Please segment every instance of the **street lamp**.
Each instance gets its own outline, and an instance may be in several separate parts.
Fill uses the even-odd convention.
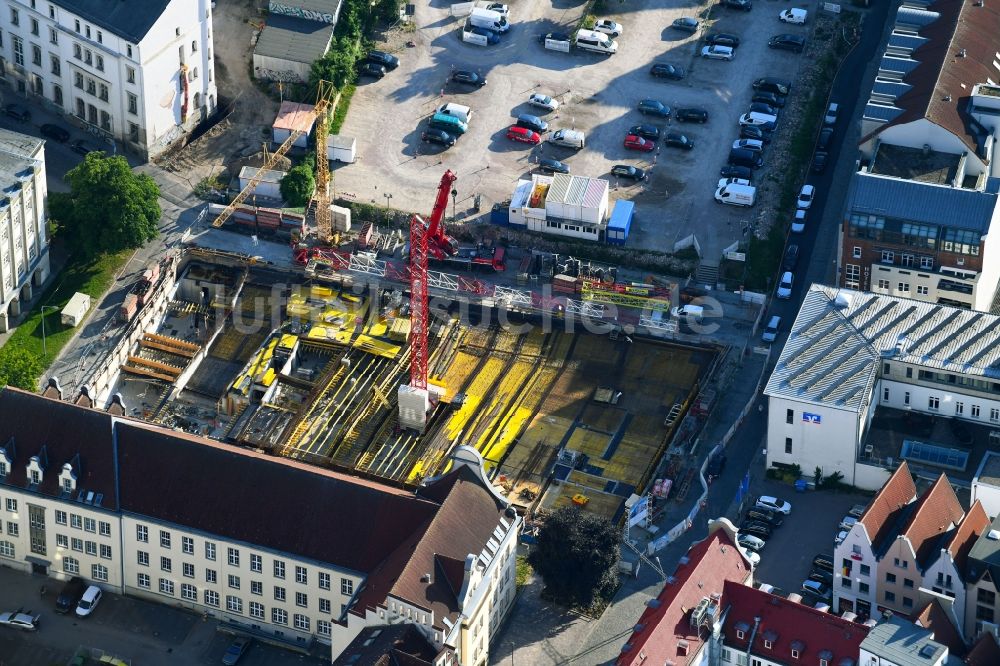
[[[43,355],[47,355],[46,336],[45,319],[45,315],[46,308],[56,310],[59,308],[57,306],[45,305],[41,305],[42,319],[42,325],[43,347]]]
[[[393,197],[392,193],[384,192],[383,195],[386,201],[386,222],[388,225],[390,212],[389,207],[389,202]]]
[[[456,208],[457,204],[457,196],[458,192],[457,189],[452,189],[451,194],[453,201],[453,220],[454,222],[457,218]]]

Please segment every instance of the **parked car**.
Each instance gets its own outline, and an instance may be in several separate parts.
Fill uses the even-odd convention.
[[[681,67],[665,63],[654,63],[650,70],[651,75],[658,78],[663,78],[671,80],[682,80],[686,75],[685,70]]]
[[[769,320],[764,329],[761,337],[764,342],[773,343],[776,339],[780,329],[781,317],[774,314]]]
[[[33,631],[37,630],[40,617],[37,613],[34,616],[30,610],[19,609],[15,611],[0,613],[0,626],[4,626],[27,631]]]
[[[763,540],[754,536],[740,532],[737,536],[738,544],[743,548],[754,551],[761,551],[767,543]]]
[[[450,147],[456,144],[456,137],[443,130],[435,128],[428,128],[422,133],[421,138],[423,142],[434,143]]]
[[[705,42],[710,45],[721,45],[735,48],[740,45],[740,39],[738,36],[728,33],[711,33],[704,37]]]
[[[99,148],[81,139],[71,141],[70,148],[72,151],[84,156],[91,152],[99,152],[104,150],[103,148]]]
[[[527,128],[521,127],[516,125],[509,128],[506,133],[506,138],[517,142],[526,143],[534,145],[538,144],[541,140],[541,136],[536,132]]]
[[[703,58],[730,61],[734,59],[735,52],[733,47],[721,45],[707,45],[702,48],[701,55]]]
[[[786,50],[797,53],[802,53],[805,47],[805,39],[799,35],[789,34],[781,34],[773,36],[769,39],[768,44],[769,48],[781,50]]]
[[[845,516],[842,520],[839,526],[839,529],[848,531],[858,522],[858,518],[851,516]]]
[[[84,617],[91,615],[98,605],[103,595],[101,588],[91,584],[86,590],[78,603],[75,611],[77,616]]]
[[[681,122],[691,122],[706,123],[709,117],[707,111],[701,108],[689,107],[687,108],[681,108],[676,110],[675,115],[676,119]]]
[[[740,127],[740,133],[739,137],[742,139],[752,139],[760,141],[765,144],[771,143],[771,138],[770,133],[766,132],[758,126],[748,125],[744,125]]]
[[[720,6],[736,9],[740,9],[744,11],[751,11],[752,7],[752,0],[720,0]]]
[[[521,114],[517,117],[516,124],[517,126],[529,129],[540,134],[546,132],[548,129],[548,123],[533,115],[529,114]]]
[[[670,118],[671,114],[671,110],[670,107],[656,100],[650,99],[644,99],[639,102],[637,107],[640,113],[647,115],[653,115],[664,118]]]
[[[667,133],[664,139],[664,146],[680,148],[686,150],[691,150],[695,145],[693,141],[685,135],[683,134],[671,132],[672,133]]]
[[[638,167],[627,165],[614,165],[611,169],[611,174],[617,177],[629,179],[635,181],[645,181],[648,177],[646,171]]]
[[[823,583],[812,580],[805,580],[801,587],[802,591],[807,594],[822,600],[830,600],[830,588]]]
[[[30,111],[24,107],[18,104],[9,104],[5,106],[4,111],[6,115],[22,122],[26,122],[30,121],[31,117]]]
[[[817,145],[821,150],[827,150],[832,139],[834,131],[833,128],[825,127],[820,132]]]
[[[763,153],[764,148],[764,144],[762,140],[756,139],[742,138],[734,141],[732,145],[732,149],[745,149],[760,153]]]
[[[720,178],[717,184],[716,189],[720,189],[728,185],[740,185],[749,186],[753,183],[748,179],[730,177],[728,178]]]
[[[772,496],[759,496],[755,505],[758,507],[770,509],[788,515],[791,513],[791,506],[788,502]]]
[[[802,186],[796,202],[797,208],[804,209],[809,209],[811,206],[815,197],[815,187],[809,183]]]
[[[726,164],[720,170],[720,176],[727,178],[734,178],[743,179],[748,181],[752,180],[752,170],[748,167]]]
[[[655,150],[655,143],[649,139],[645,139],[637,135],[629,134],[624,138],[624,147],[627,149],[648,152]]]
[[[622,34],[623,30],[621,25],[613,21],[605,19],[601,19],[596,21],[593,28],[594,31],[603,33],[613,38],[617,38]]]
[[[796,267],[800,252],[800,247],[796,244],[789,244],[786,248],[783,256],[782,265],[782,269],[786,271],[793,271]]]
[[[751,102],[758,102],[763,103],[775,108],[783,108],[785,104],[785,99],[783,96],[770,92],[766,92],[756,91],[752,97]]]
[[[822,583],[828,586],[832,585],[833,581],[833,573],[822,570],[817,570],[813,569],[807,579]]]
[[[767,525],[758,521],[744,521],[739,528],[740,532],[751,535],[766,541],[771,537],[771,528]]]
[[[828,159],[828,152],[818,151],[813,155],[812,166],[812,170],[817,173],[820,173],[824,171],[827,165]]]
[[[558,160],[547,158],[539,159],[538,165],[538,169],[544,173],[553,174],[553,173],[570,174],[570,166]]]
[[[860,519],[866,510],[868,505],[859,503],[852,506],[847,515]]]
[[[397,68],[399,64],[399,59],[395,56],[383,51],[373,50],[368,53],[366,57],[368,61],[381,65],[387,70],[393,70]]]
[[[69,140],[70,134],[68,130],[56,124],[47,123],[40,126],[40,132],[44,137],[63,143]]]
[[[505,4],[499,3],[492,3],[486,6],[487,10],[496,12],[500,14],[505,17],[509,17],[509,6]]]
[[[795,233],[800,233],[804,231],[808,211],[805,209],[797,209],[794,214],[791,226],[791,231]]]
[[[769,105],[761,102],[752,102],[749,107],[748,111],[751,113],[765,114],[771,116],[778,116],[779,112],[778,108]]]
[[[56,598],[55,609],[57,613],[64,614],[69,612],[75,608],[87,588],[86,584],[82,578],[75,576],[64,584]]]
[[[835,124],[838,118],[839,104],[832,101],[829,105],[824,117],[824,125],[830,126]]]
[[[559,108],[559,101],[549,96],[538,93],[534,93],[528,98],[528,103],[531,105],[549,112],[554,111]]]
[[[251,639],[247,637],[236,637],[232,643],[227,647],[222,659],[222,663],[226,666],[235,666],[251,644]]]
[[[791,83],[786,80],[773,77],[760,77],[752,82],[753,89],[758,91],[771,92],[781,95],[788,95],[791,88]]]
[[[359,77],[369,77],[381,80],[386,74],[386,68],[379,64],[371,62],[362,62],[359,67]]]
[[[699,22],[697,19],[690,17],[684,17],[676,19],[672,22],[671,27],[684,32],[693,33],[697,31],[699,26]]]
[[[646,138],[654,140],[658,140],[660,136],[660,130],[656,126],[648,125],[635,125],[628,130],[628,134],[634,134]]]
[[[818,554],[813,558],[812,563],[813,569],[820,569],[828,571],[832,573],[834,564],[832,556],[822,554]]]
[[[485,86],[487,83],[487,79],[477,73],[465,70],[457,70],[452,73],[451,80],[454,82],[472,86],[481,87]]]
[[[773,131],[776,127],[775,122],[775,116],[770,116],[766,114],[750,113],[745,113],[739,118],[738,123],[741,126],[751,126],[760,127],[762,131],[769,132]]]
[[[781,517],[772,513],[765,509],[757,508],[752,508],[745,513],[746,520],[762,522],[772,529],[780,527],[783,522]]]
[[[713,477],[717,477],[721,474],[725,467],[727,459],[724,453],[720,452],[710,458],[706,467],[706,474]]]

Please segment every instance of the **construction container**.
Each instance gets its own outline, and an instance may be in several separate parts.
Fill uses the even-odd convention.
[[[308,147],[308,137],[312,130],[316,119],[316,114],[314,105],[285,101],[281,105],[277,116],[272,128],[272,139],[274,143],[280,145],[295,131],[302,131],[303,133],[292,145],[303,149]]]
[[[126,295],[119,311],[119,317],[122,322],[128,322],[134,317],[138,309],[138,296],[132,293]]]
[[[634,202],[626,200],[618,200],[615,205],[606,230],[606,240],[608,244],[617,245],[624,245],[628,237],[634,214]]]
[[[61,312],[61,321],[64,326],[74,327],[82,322],[90,308],[91,304],[91,299],[89,295],[83,293],[77,292],[71,298]]]
[[[552,277],[552,289],[554,293],[567,294],[576,294],[580,289],[578,279],[567,275],[558,274]]]
[[[330,206],[333,231],[345,233],[350,231],[351,227],[351,209],[332,205]]]
[[[287,172],[275,170],[265,170],[262,175],[262,180],[254,186],[251,195],[279,200],[283,197],[280,192],[280,183]],[[247,188],[253,178],[261,171],[257,168],[248,166],[242,168],[239,175],[239,185],[241,191]]]
[[[607,216],[609,201],[609,184],[607,180],[562,174],[555,174],[544,198],[545,217],[553,217],[571,221],[579,221],[595,225],[603,223]]]
[[[332,135],[327,137],[327,156],[329,161],[348,163],[354,163],[356,160],[356,139],[352,137],[348,137],[340,135]]]

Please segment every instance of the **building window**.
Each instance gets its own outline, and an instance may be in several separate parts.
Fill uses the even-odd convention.
[[[191,52],[193,53],[197,52],[197,41],[192,41],[191,44]]]
[[[11,25],[15,26],[19,26],[19,11],[11,6],[10,11],[10,17],[11,15],[10,21]]]
[[[321,620],[317,620],[317,633],[322,636],[330,636],[332,627],[330,621]]]
[[[92,95],[96,95],[97,89],[95,80],[87,77],[86,82],[86,90],[88,94]]]
[[[252,595],[253,594],[258,596],[262,596],[262,581],[251,581],[251,586],[250,590]]]
[[[133,142],[139,142],[140,138],[139,131],[139,126],[134,123],[130,122],[128,123],[129,131],[129,140]]]
[[[230,565],[238,567],[240,564],[240,559],[239,550],[232,548],[228,548],[228,561]]]
[[[186,600],[193,601],[197,601],[197,590],[195,586],[184,582],[181,586],[181,597]]]
[[[887,590],[884,594],[884,598],[886,602],[894,603],[895,601],[895,593],[888,591]]]
[[[71,546],[72,550],[79,552],[83,552],[83,540],[75,537],[71,539]]]
[[[296,629],[303,631],[310,631],[310,620],[307,615],[298,614],[294,614],[294,625]]]
[[[131,93],[127,93],[128,107],[128,112],[134,115],[137,115],[137,97]]]
[[[139,565],[145,566],[149,566],[149,553],[142,551],[137,551],[137,561]]]
[[[353,580],[346,578],[341,578],[341,591],[343,595],[348,597],[353,596]]]
[[[287,625],[288,621],[287,613],[285,610],[278,608],[272,608],[272,624]]]
[[[205,556],[207,560],[214,561],[216,560],[216,544],[209,542],[205,542]]]
[[[745,633],[743,631],[739,630],[736,631],[737,639],[742,639],[745,637]]]
[[[77,43],[73,43],[73,52],[74,58],[78,60],[82,60],[82,47]]]
[[[108,101],[109,97],[109,91],[107,85],[100,83],[99,86],[99,92],[98,97],[103,101]]]
[[[330,590],[331,582],[330,574],[328,573],[320,572],[318,575],[319,584],[319,588],[325,590]]]
[[[85,550],[86,554],[91,555],[97,555],[97,546],[96,542],[89,540],[85,542]]]
[[[82,90],[84,87],[84,79],[83,75],[79,72],[74,72],[74,86],[77,88]]]
[[[920,263],[920,268],[924,270],[932,270],[934,267],[934,261],[933,257],[923,256],[919,259]]]
[[[904,596],[902,599],[902,603],[904,607],[912,608],[913,604],[913,599],[909,597]]]
[[[904,578],[903,583],[904,587],[912,589],[914,586],[914,582],[912,579]]]
[[[250,554],[250,568],[251,572],[258,573],[262,573],[262,557],[257,554]]]
[[[24,65],[24,61],[23,42],[20,37],[16,36],[12,37],[14,56],[15,64],[22,66]]]
[[[98,54],[96,57],[96,69],[100,71],[104,71],[104,61],[103,56]]]
[[[79,574],[80,570],[79,565],[79,561],[72,557],[63,557],[63,571],[70,574]]]
[[[159,591],[164,594],[174,595],[175,586],[173,581],[168,579],[160,578],[159,581]]]
[[[296,583],[303,584],[307,584],[307,570],[305,567],[297,566],[295,568],[295,577]]]
[[[192,563],[184,562],[182,565],[182,570],[183,576],[190,578],[194,578],[195,574],[195,568]]]
[[[249,616],[253,618],[263,620],[265,617],[265,608],[262,603],[251,601],[248,605]]]
[[[135,78],[136,71],[133,67],[126,66],[126,78],[128,83],[135,83],[136,79]]]
[[[7,541],[0,541],[0,555],[9,558],[15,558],[15,552],[14,543]]]
[[[286,600],[286,591],[284,587],[276,586],[274,588],[274,599],[277,601],[282,601],[282,602]]]
[[[785,437],[785,453],[789,455],[792,454],[793,445],[791,437]]]
[[[918,295],[928,295],[929,293],[929,289],[927,286],[919,285],[916,288],[916,290]]]
[[[904,405],[909,405],[910,403],[910,392],[906,391],[908,392],[904,392]]]
[[[861,564],[859,568],[859,571],[861,575],[865,576],[869,576],[870,574],[870,566],[865,564]]]
[[[860,259],[862,256],[862,248],[858,246],[854,246],[852,252],[852,257],[855,259]]]
[[[842,587],[846,589],[851,589],[852,585],[852,581],[850,578],[842,577]]]
[[[184,536],[182,536],[182,553],[187,554],[194,554],[194,542],[192,538]]]
[[[171,536],[169,532],[161,529],[160,534],[160,543],[161,547],[168,549],[171,547]]]
[[[133,56],[133,52],[132,45],[128,44],[126,46],[126,54],[128,58],[132,58]]]
[[[18,524],[12,521],[7,521],[7,532],[9,536],[15,537],[19,536],[19,528]]]
[[[233,575],[228,575],[228,587],[234,589],[240,589],[240,580],[239,576]]]
[[[61,525],[67,525],[67,512],[60,510],[55,510],[55,523]]]
[[[206,569],[206,582],[212,584],[217,583],[217,571],[210,569]]]
[[[858,288],[861,273],[860,266],[855,264],[847,264],[845,268],[847,286],[851,288]]]
[[[976,608],[976,620],[988,622],[994,622],[994,608],[977,605]]]
[[[990,422],[996,422],[1000,421],[1000,409],[996,408],[991,408],[990,413]]]
[[[103,44],[103,36],[102,31],[98,30],[97,33],[97,42]]]
[[[890,391],[888,387],[884,387],[883,390],[883,401],[889,401],[890,397]]]
[[[994,606],[996,602],[996,593],[987,589],[979,588],[977,591],[977,603],[986,604],[990,606]]]
[[[892,264],[894,261],[894,252],[886,250],[881,250],[881,262],[886,263]]]
[[[896,574],[886,572],[886,582],[890,584],[895,584],[896,580]]]
[[[936,411],[939,409],[939,398],[933,396],[928,398],[928,409]]]
[[[243,604],[242,599],[238,597],[227,595],[227,609],[229,612],[242,614]]]
[[[878,279],[878,289],[886,290],[890,289],[890,284],[889,280],[882,279]]]
[[[109,522],[101,521],[99,523],[99,534],[102,536],[111,536],[111,525]]]
[[[960,402],[956,402],[955,405],[955,411],[956,415],[959,415],[963,414],[964,408],[964,403]]]
[[[92,533],[96,532],[96,521],[91,518],[84,518],[84,530]]]
[[[328,599],[319,598],[319,609],[321,613],[327,614],[331,614],[331,601]]]
[[[106,544],[100,544],[100,557],[103,559],[112,559],[112,549],[110,545]]]
[[[204,590],[203,596],[205,604],[209,606],[218,607],[219,605],[219,593],[211,590]]]
[[[898,285],[897,290],[900,292],[904,293],[908,293],[910,289],[910,287],[909,283],[901,282],[899,282]]]
[[[169,557],[161,557],[161,570],[165,572],[172,572],[172,563]]]
[[[81,31],[81,25],[79,19],[75,20],[75,32],[79,34]]]
[[[149,589],[151,585],[151,580],[149,575],[144,573],[137,573],[137,583],[138,587],[145,589]]]
[[[279,560],[275,560],[273,568],[274,576],[275,578],[284,579],[285,577],[285,563]]]
[[[107,567],[103,565],[99,564],[93,564],[92,567],[92,578],[97,581],[107,582],[109,577],[109,571]]]
[[[33,65],[40,67],[42,64],[42,53],[41,48],[37,45],[32,44],[32,59]]]
[[[50,43],[54,45],[58,45],[58,31],[54,28],[49,27],[50,39]]]
[[[971,414],[972,418],[976,418],[976,419],[980,418],[980,406],[974,403],[971,407]]]
[[[84,49],[83,53],[84,57],[84,62],[88,65],[92,65],[93,61],[93,56],[92,52],[88,49]]]
[[[793,424],[794,422],[794,410],[792,409],[786,409],[786,424]]]
[[[295,592],[295,600],[296,606],[303,607],[308,607],[308,599],[307,594],[300,592]]]
[[[18,503],[17,499],[8,497],[6,500],[6,510],[12,513],[16,513],[18,509]],[[73,527],[78,527],[78,525],[74,524]]]
[[[57,547],[69,549],[69,536],[62,534],[57,534],[56,539],[57,543]]]

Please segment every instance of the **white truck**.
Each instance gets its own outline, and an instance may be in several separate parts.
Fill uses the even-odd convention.
[[[791,8],[781,11],[778,17],[780,21],[791,24],[806,24],[808,13],[806,9],[800,8]]]
[[[503,33],[509,31],[510,25],[506,17],[495,11],[477,7],[472,10],[469,19],[472,25],[478,27]]]

